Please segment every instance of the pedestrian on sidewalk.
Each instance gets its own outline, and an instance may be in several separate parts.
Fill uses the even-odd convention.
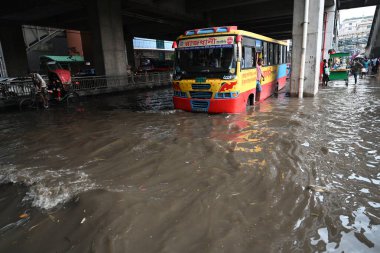
[[[377,74],[378,68],[377,70],[377,65],[378,59],[377,58],[373,58],[372,61],[372,72],[374,75]]]
[[[368,71],[369,67],[369,60],[366,58],[364,58],[363,63],[362,61],[363,67],[361,71],[361,78],[366,77],[364,76],[370,73]]]

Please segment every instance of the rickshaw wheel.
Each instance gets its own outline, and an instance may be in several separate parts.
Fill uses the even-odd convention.
[[[345,83],[347,87],[348,85],[348,80],[345,80]]]
[[[34,109],[36,108],[35,101],[32,100],[34,99],[29,98],[25,98],[20,101],[19,106],[20,111],[22,111]]]
[[[70,93],[67,97],[66,101],[68,106],[74,106],[78,104],[79,104],[80,101],[79,94],[75,92],[70,92]]]

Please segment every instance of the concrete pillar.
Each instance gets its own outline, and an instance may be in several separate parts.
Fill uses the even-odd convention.
[[[126,53],[125,48],[121,10],[121,0],[115,0],[110,1],[104,0],[88,0],[87,8],[89,12],[90,23],[91,27],[94,59],[94,64],[97,75],[117,76],[126,75],[127,73]]]
[[[374,20],[373,22],[370,36],[368,46],[366,49],[366,55],[371,58],[378,57],[380,56],[380,6],[378,5],[375,12],[374,16]]]
[[[309,16],[306,53],[304,90],[304,96],[313,96],[318,92],[320,64],[322,43],[322,32],[324,4],[324,0],[311,0],[309,4]],[[304,7],[304,0],[295,0],[294,3],[293,26],[292,39],[292,73],[290,87],[290,92],[291,96],[297,96],[298,92],[300,73],[300,68],[301,64],[300,62],[302,50],[302,39]]]
[[[25,44],[21,25],[8,24],[0,26],[0,38],[6,71],[8,77],[24,76],[28,74],[29,71]]]
[[[135,56],[134,51],[133,40],[134,36],[126,30],[124,30],[124,36],[126,48],[127,56],[127,62],[134,71],[136,67],[135,60]]]
[[[327,61],[329,57],[328,50],[334,48],[335,44],[334,45],[334,40],[335,20],[336,4],[334,0],[334,5],[329,7],[326,7],[324,12],[325,12],[326,17],[325,15],[326,21],[325,19],[326,24],[324,25],[325,27],[324,35],[323,36],[324,40],[322,46],[323,48],[324,46],[323,54],[323,58],[321,59],[327,59]]]

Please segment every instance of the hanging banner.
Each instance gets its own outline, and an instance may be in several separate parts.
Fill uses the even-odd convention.
[[[190,39],[182,40],[179,41],[178,48],[189,49],[187,48],[202,47],[210,48],[227,47],[232,47],[235,40],[235,36],[218,36],[214,37],[206,37]]]

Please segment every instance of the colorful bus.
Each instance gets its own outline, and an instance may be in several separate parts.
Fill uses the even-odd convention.
[[[247,106],[253,105],[257,101],[261,101],[272,95],[275,91],[284,88],[286,81],[287,59],[287,43],[242,30],[238,30],[236,26],[226,26],[197,29],[187,31],[173,42],[173,48],[175,48],[175,70],[173,76],[173,100],[175,108],[187,111],[199,111],[213,113],[236,113],[245,111]],[[262,91],[256,92],[256,62],[259,57],[263,59],[262,72],[265,80],[261,81]]]

